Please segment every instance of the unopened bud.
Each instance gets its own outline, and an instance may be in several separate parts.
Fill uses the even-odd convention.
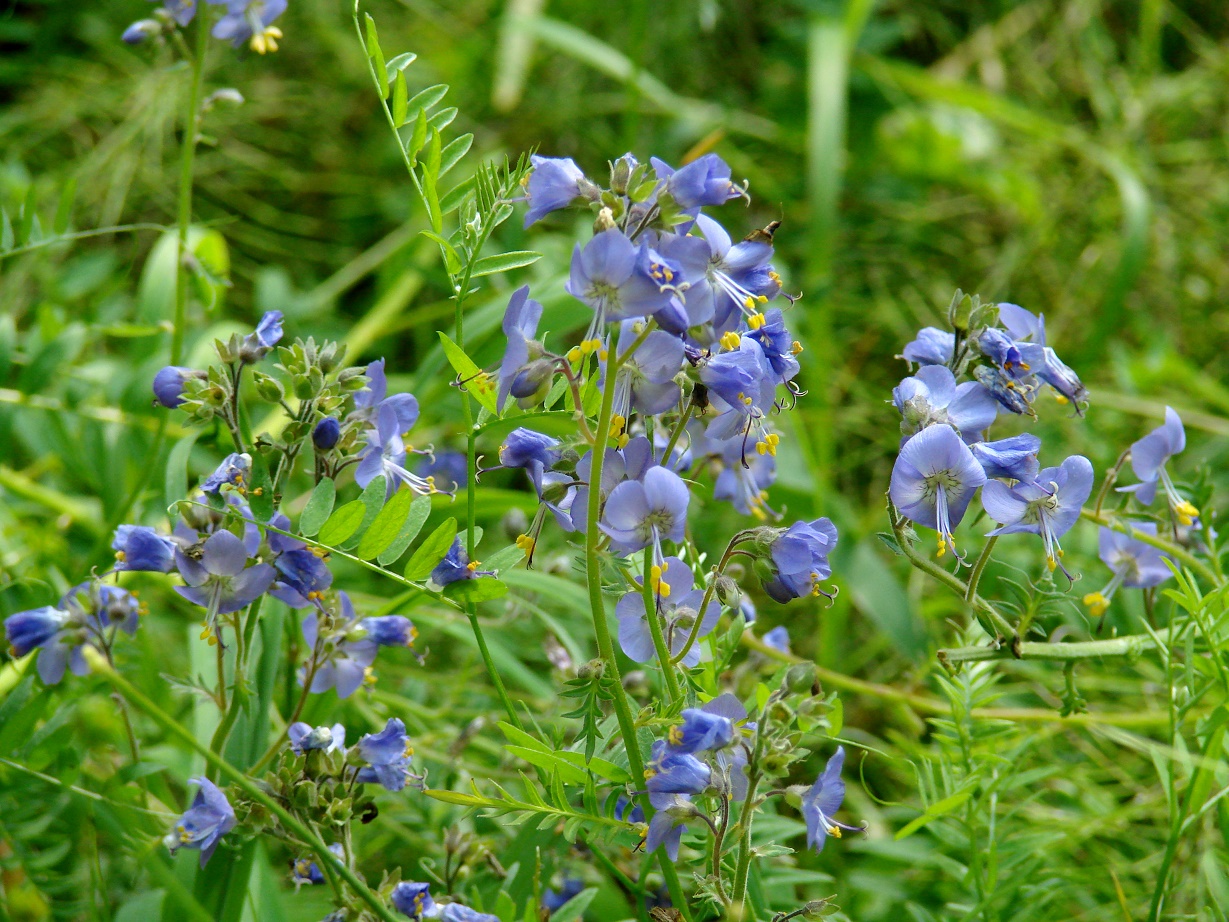
[[[285,393],[284,388],[278,380],[266,374],[259,372],[254,372],[254,378],[258,394],[267,401],[276,403],[284,399]]]
[[[783,690],[787,693],[797,694],[810,692],[814,686],[816,679],[816,669],[813,663],[807,662],[794,664],[787,670],[782,683]]]
[[[736,609],[740,606],[742,599],[742,592],[737,582],[729,576],[722,574],[716,577],[715,584],[715,593],[722,604],[731,609]]]
[[[578,668],[577,673],[578,677],[582,679],[591,679],[599,677],[603,675],[605,670],[605,663],[601,658],[596,658],[589,661]]]

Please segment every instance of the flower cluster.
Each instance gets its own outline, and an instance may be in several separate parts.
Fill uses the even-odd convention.
[[[253,51],[262,54],[278,50],[278,42],[283,36],[281,29],[272,24],[287,10],[287,0],[205,0],[209,5],[225,7],[210,31],[213,38],[230,42],[236,49],[246,45]],[[134,45],[153,39],[161,39],[175,30],[187,27],[198,14],[197,0],[162,0],[153,17],[139,20],[127,27],[122,36],[124,42]]]

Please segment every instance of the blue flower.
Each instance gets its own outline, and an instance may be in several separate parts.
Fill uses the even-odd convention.
[[[697,617],[702,619],[697,638],[702,638],[712,631],[720,618],[720,605],[714,598],[703,613],[698,612],[705,592],[694,587],[694,574],[678,557],[667,557],[653,567],[649,577],[656,598],[659,621],[666,644],[672,655],[676,655],[683,649]],[[625,594],[616,605],[620,646],[631,659],[640,663],[652,662],[657,656],[650,627],[646,619],[646,610],[642,591],[635,590]],[[682,661],[685,666],[692,667],[700,662],[700,647],[694,644]]]
[[[341,429],[339,421],[335,417],[327,416],[318,421],[314,427],[311,436],[314,447],[321,451],[327,451],[335,447],[340,437]]]
[[[196,777],[188,780],[200,786],[190,807],[179,819],[163,840],[173,855],[181,847],[200,850],[200,866],[204,868],[222,837],[234,827],[236,821],[234,812],[224,793],[205,777]]]
[[[1029,482],[1035,480],[1039,470],[1038,454],[1042,441],[1035,435],[1026,433],[996,441],[975,443],[969,446],[971,451],[989,478],[998,478]]]
[[[926,327],[919,331],[917,338],[905,346],[901,357],[910,362],[919,365],[948,365],[954,357],[955,341],[954,333],[931,327]]]
[[[367,444],[354,476],[357,483],[364,488],[378,476],[384,475],[387,484],[386,496],[390,497],[403,483],[416,493],[425,494],[440,492],[433,483],[407,469],[406,464],[408,451],[402,439],[403,421],[399,418],[397,408],[386,402],[379,407],[377,428],[367,432]]]
[[[696,815],[696,811],[688,796],[676,794],[659,793],[650,795],[650,801],[656,812],[650,821],[645,841],[645,851],[651,853],[663,847],[670,861],[677,861],[686,818]]]
[[[1166,468],[1168,461],[1185,449],[1185,432],[1181,419],[1171,407],[1166,407],[1164,424],[1134,443],[1130,448],[1132,468],[1141,483],[1117,489],[1121,492],[1131,492],[1142,505],[1149,505],[1154,501],[1159,483],[1165,494],[1170,506],[1181,525],[1190,526],[1199,515],[1199,510],[1178,493]]]
[[[762,582],[765,593],[778,602],[785,603],[792,599],[825,594],[820,582],[832,575],[828,557],[838,541],[838,530],[828,518],[822,517],[811,522],[801,521],[779,531],[769,548],[772,565],[772,577]]]
[[[367,637],[379,646],[411,647],[419,634],[409,618],[398,615],[385,616],[364,618],[359,623],[360,628],[365,632]]]
[[[945,425],[934,425],[917,434],[903,446],[893,468],[889,492],[892,502],[904,516],[917,524],[937,530],[939,555],[943,555],[949,547],[955,552],[954,528],[959,524],[973,496],[987,479],[984,470],[955,430]]]
[[[525,216],[524,227],[527,228],[548,214],[567,207],[579,199],[595,200],[599,193],[598,187],[586,178],[581,170],[571,158],[553,158],[531,155],[533,169],[525,185],[529,208]]]
[[[514,430],[505,438],[498,451],[500,465],[506,468],[523,468],[529,475],[537,491],[541,495],[543,473],[560,460],[561,454],[558,440],[550,436],[522,427]]]
[[[5,631],[14,657],[22,657],[35,649],[39,649],[38,670],[45,684],[52,685],[60,681],[68,664],[70,648],[57,640],[57,635],[68,625],[70,617],[69,612],[50,606],[44,606],[39,608],[16,613],[5,619]],[[81,674],[89,670],[82,657],[79,657]]]
[[[435,903],[429,891],[429,884],[417,882],[402,881],[395,886],[391,894],[391,902],[397,910],[415,920],[421,920],[424,916],[433,917],[437,915]]]
[[[239,349],[240,360],[247,364],[253,364],[264,358],[283,337],[282,323],[284,315],[279,311],[271,311],[265,313],[252,333],[243,338]],[[229,0],[232,6],[243,5],[243,0]],[[285,0],[268,0],[268,5],[280,2],[284,8]],[[217,37],[217,29],[227,17],[223,17],[215,27],[215,37]],[[253,0],[253,5],[261,4],[263,0]],[[208,0],[212,3],[219,0]]]
[[[655,330],[630,354],[618,370],[615,383],[612,424],[616,430],[624,431],[634,409],[645,415],[656,415],[667,411],[679,403],[681,390],[676,378],[684,363],[684,348],[682,340],[668,332]],[[618,343],[619,355],[624,354],[644,328],[642,320],[626,320],[621,325]],[[604,386],[607,362],[603,358],[600,362],[600,384]],[[630,438],[624,432],[619,437],[622,448]]]
[[[664,740],[656,740],[653,745],[650,758],[644,770],[647,790],[652,794],[700,794],[709,788],[711,780],[711,770],[709,766],[688,752],[679,751]]]
[[[548,387],[553,377],[555,365],[551,359],[542,359],[543,351],[535,336],[544,309],[539,302],[528,297],[529,286],[525,285],[515,291],[509,301],[502,322],[502,330],[508,341],[498,375],[497,409],[501,414],[509,394],[518,399],[528,399]]]
[[[377,734],[368,734],[362,737],[356,745],[359,755],[368,764],[357,771],[356,780],[360,783],[378,783],[386,789],[395,792],[402,790],[410,776],[410,758],[413,752],[404,724],[399,718],[390,718],[384,729]]]
[[[1044,359],[1042,348],[1036,344],[1024,343],[1017,343],[1013,338],[997,328],[987,328],[981,332],[976,341],[980,352],[1012,380],[1019,381],[1028,378],[1034,367],[1039,368]]]
[[[47,685],[58,684],[67,669],[79,676],[89,673],[89,666],[82,649],[87,642],[95,646],[109,645],[118,629],[132,636],[139,627],[139,617],[145,610],[131,593],[123,588],[92,579],[73,587],[60,600],[57,606],[47,606],[14,614],[6,619],[5,628],[14,656],[23,656],[35,649],[40,649],[37,665],[40,676]]]
[[[767,489],[776,479],[775,445],[761,440],[756,443],[756,453],[747,454],[742,439],[736,437],[721,444],[721,468],[713,484],[713,498],[730,500],[735,509],[741,513],[751,515],[760,520],[765,520],[772,513],[767,504]]]
[[[292,881],[297,887],[304,884],[313,885],[323,883],[325,878],[323,873],[315,861],[310,858],[305,857],[296,859],[292,867]],[[344,848],[341,843],[334,843],[328,846],[328,851],[339,859],[344,859]]]
[[[164,407],[173,409],[178,407],[184,403],[183,393],[186,381],[190,378],[204,378],[203,373],[190,368],[172,366],[168,366],[161,369],[154,377],[152,388],[157,403]]]
[[[575,877],[565,877],[560,884],[559,890],[548,888],[544,892],[541,903],[543,909],[553,913],[583,891],[585,887],[583,880]]]
[[[668,735],[668,744],[677,751],[689,753],[720,749],[732,744],[734,733],[734,727],[730,718],[718,714],[710,713],[698,708],[689,708],[682,711],[680,723],[671,728]]]
[[[633,824],[638,824],[646,822],[643,807],[639,804],[625,796],[620,795],[616,800],[614,813],[617,819]]]
[[[214,38],[231,42],[236,49],[246,43],[259,54],[278,50],[277,40],[283,38],[280,29],[271,25],[287,8],[287,0],[208,0],[212,5],[225,4],[227,11],[214,26],[211,34]],[[271,312],[277,314],[280,321],[281,312]]]
[[[1046,344],[1046,335],[1043,315],[1034,315],[1020,306],[1008,303],[999,303],[998,308],[1000,321],[1013,339],[1020,343],[1030,343],[1040,349],[1040,363],[1032,369],[1036,376],[1055,390],[1060,399],[1074,404],[1078,413],[1080,405],[1087,400],[1087,390],[1073,370],[1060,360],[1055,351]],[[1037,353],[1033,352],[1033,362],[1037,361]]]
[[[353,605],[347,593],[337,592],[337,610],[327,622],[333,629],[326,634],[320,634],[318,615],[314,610],[304,618],[301,629],[306,645],[312,652],[311,658],[315,665],[315,671],[306,674],[311,674],[310,692],[318,694],[335,687],[339,698],[347,698],[363,684],[367,671],[377,656],[379,645],[366,631],[358,630],[359,624]]]
[[[840,838],[843,831],[863,831],[859,828],[846,825],[835,820],[833,816],[840,807],[845,795],[845,783],[840,777],[845,758],[844,747],[839,745],[834,755],[829,759],[823,772],[802,797],[802,811],[807,830],[807,846],[821,852],[828,836]]]
[[[761,639],[765,645],[786,654],[791,654],[790,639],[788,629],[784,626],[778,626],[765,633]]]
[[[955,428],[966,442],[980,441],[982,431],[993,423],[998,413],[998,405],[992,394],[978,382],[965,382],[958,385],[951,371],[943,365],[928,365],[919,369],[915,376],[903,379],[893,392],[893,402],[902,417],[901,430],[905,441],[917,433],[934,424],[946,424]]]
[[[716,206],[745,194],[745,190],[731,182],[731,168],[717,154],[709,153],[676,170],[656,158],[650,159],[659,179],[665,179],[665,191],[684,212],[706,206]]]
[[[998,367],[990,367],[979,365],[973,371],[976,381],[992,394],[1001,407],[1015,414],[1036,417],[1031,405],[1035,389],[1027,380],[1018,381]]]
[[[298,721],[290,725],[287,732],[292,751],[299,757],[312,750],[320,750],[326,752],[345,750],[345,727],[339,723],[331,727],[323,726],[313,728],[305,722]]]
[[[188,555],[176,548],[175,559],[180,574],[188,585],[174,588],[180,595],[207,610],[210,624],[217,615],[231,613],[245,608],[270,587],[276,575],[271,565],[260,563],[247,567],[249,555],[241,540],[228,531],[218,531],[208,538],[201,548],[199,558]]]
[[[600,503],[599,508],[604,507],[614,489],[624,482],[633,481],[642,481],[646,473],[655,463],[652,447],[645,437],[638,436],[629,440],[623,448],[608,447],[604,453],[601,481],[599,485]],[[579,483],[570,510],[573,528],[582,532],[586,529],[592,460],[592,452],[587,452],[577,463],[575,473]]]
[[[135,45],[141,44],[150,38],[162,34],[162,24],[156,20],[150,19],[143,19],[132,23],[125,29],[121,36],[121,40],[126,44]]]
[[[167,573],[174,569],[174,552],[177,545],[170,537],[159,533],[151,527],[128,524],[117,526],[111,545],[115,552],[116,570]]]
[[[200,488],[203,492],[216,495],[220,493],[222,487],[228,484],[242,491],[246,491],[246,487],[251,475],[251,456],[246,453],[232,453],[225,458],[212,474],[201,483]]]
[[[991,536],[1023,532],[1037,534],[1042,537],[1049,569],[1054,571],[1063,555],[1059,540],[1078,520],[1083,504],[1091,493],[1094,475],[1091,463],[1082,456],[1075,455],[1067,458],[1061,466],[1043,469],[1034,482],[1009,486],[995,479],[986,482],[982,492],[982,503],[989,516],[1003,525],[987,534]]]
[[[433,486],[447,494],[453,494],[468,482],[468,459],[465,453],[451,450],[437,453],[426,457],[416,468],[416,472]]]
[[[801,351],[801,345],[795,341],[785,325],[783,312],[778,308],[773,308],[758,316],[763,320],[752,321],[759,324],[743,334],[755,340],[760,346],[775,376],[777,384],[786,384],[798,374],[800,367],[797,356]]]
[[[1102,590],[1084,595],[1083,601],[1095,618],[1104,615],[1117,588],[1152,588],[1171,578],[1173,573],[1166,563],[1168,557],[1157,548],[1140,540],[1103,526],[1099,529],[1099,557],[1113,573],[1112,579]],[[1157,536],[1157,524],[1152,522],[1125,522],[1135,530],[1153,536]]]
[[[643,482],[626,481],[614,488],[607,501],[601,529],[609,536],[614,546],[625,554],[653,545],[657,558],[661,559],[660,547],[663,539],[678,543],[683,540],[686,524],[686,515],[690,496],[687,486],[681,478],[668,469],[658,466],[646,471]]]
[[[415,426],[419,416],[418,400],[410,393],[387,394],[387,380],[385,370],[385,360],[381,358],[368,364],[364,372],[368,380],[367,387],[355,393],[353,400],[355,409],[348,418],[363,421],[373,425],[378,425],[380,414],[385,407],[391,408],[395,421],[395,431],[399,434],[406,433]]]
[[[458,581],[472,579],[481,576],[493,575],[493,571],[481,571],[477,569],[479,565],[477,561],[470,561],[462,540],[458,534],[446,554],[431,572],[430,581],[441,588]]]
[[[721,441],[749,434],[757,425],[761,426],[775,399],[776,379],[761,347],[754,339],[730,334],[734,338],[726,340],[733,348],[712,357],[700,366],[699,376],[709,393],[710,402],[717,415],[707,426],[705,433],[709,439]],[[760,439],[770,446],[775,447],[775,442]]]
[[[277,572],[277,582],[270,590],[270,594],[292,608],[301,609],[318,602],[332,583],[333,576],[323,559],[312,550],[304,547],[282,551],[274,560],[273,565]]]
[[[454,902],[442,905],[437,918],[442,922],[502,922],[496,915],[480,912],[459,903]]]
[[[643,271],[638,248],[619,229],[610,229],[595,235],[583,249],[577,244],[573,253],[569,280],[564,287],[570,294],[594,310],[594,319],[585,338],[586,342],[594,340],[605,323],[654,314],[669,307],[674,294],[673,286],[659,282]]]

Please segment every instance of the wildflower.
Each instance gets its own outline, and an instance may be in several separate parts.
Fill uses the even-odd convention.
[[[1028,343],[1019,343],[998,328],[986,328],[979,335],[976,342],[981,353],[1012,380],[1019,381],[1029,377],[1034,368],[1039,368],[1043,360],[1042,350],[1039,345]]]
[[[653,545],[657,559],[661,559],[661,542],[663,538],[677,543],[683,539],[686,523],[686,514],[690,496],[687,486],[679,476],[668,469],[659,466],[648,469],[642,481],[626,481],[614,488],[607,500],[603,522],[599,525],[618,549],[626,554]]]
[[[671,747],[680,752],[693,753],[724,748],[732,743],[734,731],[733,723],[728,717],[708,712],[698,708],[687,708],[681,714],[682,722],[669,729],[668,742]]]
[[[1104,614],[1118,588],[1151,588],[1169,579],[1174,574],[1166,564],[1167,556],[1155,547],[1141,540],[1103,526],[1099,529],[1099,556],[1114,575],[1102,590],[1084,595],[1083,601],[1095,618]],[[1155,537],[1157,533],[1157,524],[1152,522],[1126,522],[1133,530]]]
[[[650,853],[664,847],[667,857],[672,861],[677,861],[686,818],[696,816],[698,812],[687,795],[657,793],[650,795],[650,801],[656,812],[650,821],[645,841],[645,850]]]
[[[672,747],[664,740],[656,740],[653,745],[650,758],[646,765],[644,772],[647,790],[652,794],[701,794],[710,786],[711,770],[709,766],[688,752],[682,752]]]
[[[277,41],[282,38],[282,31],[271,24],[286,10],[288,0],[207,0],[214,4],[225,4],[227,11],[214,26],[211,34],[216,39],[229,40],[236,49],[247,43],[253,51],[262,54],[278,49]],[[271,312],[277,314],[280,321],[281,312]]]
[[[712,357],[700,366],[700,380],[708,390],[710,401],[718,415],[706,426],[705,435],[710,439],[720,441],[747,434],[764,419],[774,403],[776,382],[769,364],[760,345],[750,337],[742,337],[735,349]]]
[[[436,917],[436,905],[429,891],[429,884],[416,882],[402,881],[395,886],[391,894],[391,902],[398,911],[416,920],[420,920],[425,916]]]
[[[642,481],[647,471],[654,466],[654,457],[651,445],[645,437],[639,436],[631,439],[621,448],[609,447],[605,450],[599,491],[600,497],[599,508],[603,508],[616,487],[627,481]],[[577,462],[575,474],[579,484],[570,508],[573,527],[581,532],[586,529],[591,474],[592,452],[588,452]]]
[[[1062,400],[1071,402],[1077,408],[1087,400],[1087,390],[1073,370],[1061,361],[1053,349],[1046,344],[1046,335],[1043,315],[1035,315],[1021,307],[1008,303],[999,303],[998,308],[1000,322],[1017,342],[1035,344],[1040,350],[1040,363],[1032,369],[1036,376],[1055,390]]]
[[[917,434],[903,446],[893,468],[890,487],[891,501],[905,517],[917,524],[937,530],[939,557],[951,548],[955,554],[954,528],[959,524],[973,495],[986,480],[985,472],[955,430],[945,425],[934,425]]]
[[[999,368],[979,365],[973,371],[975,379],[993,395],[1001,407],[1018,415],[1026,415],[1036,418],[1031,405],[1035,389],[1027,380],[1018,381]]]
[[[204,868],[222,837],[234,827],[236,821],[234,812],[224,793],[205,777],[188,779],[199,787],[191,806],[178,820],[170,833],[163,840],[173,855],[181,847],[200,850],[200,866]]]
[[[327,451],[335,447],[340,437],[341,429],[339,421],[333,417],[323,417],[314,427],[311,435],[313,444],[316,449],[322,451]]]
[[[541,903],[543,909],[552,913],[560,908],[584,890],[585,886],[582,879],[574,877],[565,877],[561,882],[558,890],[547,888],[543,895]]]
[[[682,367],[684,359],[684,343],[676,336],[661,330],[655,330],[646,337],[619,367],[616,377],[613,409],[615,424],[622,430],[634,409],[645,415],[655,415],[665,412],[679,402],[681,390],[675,379]],[[620,356],[629,348],[644,328],[643,321],[628,320],[621,324],[618,346]],[[607,364],[604,360],[600,362],[601,383],[604,387]],[[619,436],[625,446],[628,436],[624,433]]]
[[[997,441],[973,443],[969,448],[989,478],[998,478],[1029,482],[1035,480],[1039,471],[1038,453],[1042,442],[1036,435],[1026,433]]]
[[[915,375],[904,379],[893,391],[893,403],[902,415],[901,431],[906,441],[917,433],[934,424],[946,424],[955,428],[967,443],[981,439],[980,433],[993,423],[998,413],[998,405],[993,396],[978,381],[957,383],[951,371],[943,365],[928,365],[919,369]]]
[[[555,371],[552,360],[542,358],[543,350],[534,337],[544,308],[538,301],[528,298],[529,286],[525,285],[514,292],[505,311],[501,328],[508,342],[501,362],[498,379],[497,408],[501,414],[509,394],[518,399],[526,399],[548,387]]]
[[[452,583],[477,577],[494,575],[494,571],[478,571],[478,561],[470,561],[461,537],[457,535],[446,554],[431,572],[430,579],[436,586],[442,588]]]
[[[462,904],[454,902],[442,905],[437,918],[442,922],[501,922],[500,918],[492,914],[479,912]]]
[[[734,184],[730,179],[731,169],[717,154],[708,153],[676,170],[654,157],[651,161],[659,179],[665,179],[665,191],[684,212],[706,206],[721,205],[733,198],[745,195],[745,189]]]
[[[790,640],[788,629],[784,626],[778,626],[765,633],[761,639],[765,645],[780,652],[787,654],[791,654]]]
[[[187,380],[197,378],[205,378],[204,373],[190,368],[172,366],[168,366],[161,369],[154,377],[152,388],[157,403],[166,408],[173,409],[178,407],[184,403],[183,391]]]
[[[505,439],[499,449],[498,455],[501,466],[508,468],[525,468],[540,495],[542,488],[542,479],[545,471],[559,461],[561,454],[558,440],[550,436],[522,427],[512,431]]]
[[[292,881],[297,887],[304,884],[313,885],[323,883],[325,878],[323,873],[315,861],[307,857],[296,859],[292,867]],[[344,860],[344,847],[339,843],[334,843],[328,846],[328,851],[340,860]]]
[[[270,594],[292,608],[301,609],[317,602],[332,584],[333,576],[323,559],[305,546],[281,552],[274,560],[273,566],[277,572],[276,582],[270,590]]]
[[[468,459],[466,453],[455,451],[443,451],[424,458],[415,471],[425,479],[432,478],[432,482],[444,493],[454,493],[468,482]]]
[[[264,358],[283,337],[282,323],[283,315],[281,311],[271,311],[264,314],[253,332],[244,337],[240,345],[239,358],[245,364],[253,364]],[[244,0],[222,0],[232,5],[243,5]],[[229,17],[223,17],[215,27],[215,37],[222,37],[217,35],[217,29]],[[285,0],[268,0],[268,6],[279,2],[284,9]],[[252,6],[261,4],[263,0],[253,0]],[[219,0],[210,0],[211,3]]]
[[[16,613],[5,620],[5,628],[14,656],[23,656],[35,649],[40,649],[37,665],[40,676],[47,685],[58,684],[67,669],[79,676],[87,674],[90,668],[82,650],[87,643],[103,649],[108,648],[118,629],[132,636],[139,626],[139,616],[145,611],[134,595],[120,587],[93,580],[79,584],[68,591],[56,605]]]
[[[838,530],[828,518],[822,517],[810,522],[798,521],[786,529],[775,530],[776,536],[768,548],[771,563],[769,579],[762,579],[763,590],[778,603],[785,603],[796,598],[825,595],[820,582],[832,575],[828,557],[838,541]]]
[[[1063,555],[1059,540],[1077,521],[1083,505],[1091,493],[1094,475],[1091,463],[1082,456],[1075,455],[1067,458],[1061,466],[1042,469],[1035,481],[1008,486],[997,480],[987,481],[982,492],[982,503],[989,516],[1003,525],[990,532],[988,536],[1025,532],[1041,535],[1045,549],[1047,566],[1054,571]]]
[[[180,574],[188,585],[174,587],[180,595],[207,610],[210,625],[217,615],[231,613],[245,608],[269,588],[275,577],[275,571],[270,565],[260,562],[248,568],[249,555],[241,540],[227,531],[218,531],[207,539],[201,549],[199,558],[188,555],[176,548],[175,559]]]
[[[419,634],[410,619],[399,615],[384,616],[363,618],[359,622],[359,626],[368,638],[381,647],[387,646],[404,647],[411,647]]]
[[[702,619],[696,638],[704,637],[713,630],[720,616],[720,604],[712,599],[704,613],[698,612],[705,592],[695,587],[693,572],[678,557],[667,557],[653,567],[649,576],[656,600],[657,614],[667,649],[676,656],[684,647],[697,618]],[[653,661],[656,655],[651,629],[647,621],[643,593],[635,590],[624,595],[616,606],[620,644],[625,653],[636,662],[645,663]],[[698,665],[701,650],[694,644],[682,661],[688,667]]]
[[[251,474],[251,456],[246,453],[232,453],[225,458],[212,474],[201,483],[200,488],[203,492],[215,495],[219,494],[222,487],[229,484],[242,492],[246,490]]]
[[[736,437],[723,443],[720,454],[721,468],[713,484],[713,498],[729,500],[737,511],[764,521],[772,513],[767,504],[767,489],[776,480],[775,442],[758,441],[754,453],[747,453],[742,439]],[[766,433],[770,437],[776,439],[775,433]]]
[[[368,364],[364,372],[368,380],[367,386],[353,395],[355,409],[349,418],[367,422],[378,426],[381,411],[386,407],[391,408],[395,421],[394,431],[399,434],[404,434],[413,428],[419,418],[419,405],[417,399],[410,393],[387,394],[387,380],[385,370],[385,360],[381,358]]]
[[[828,836],[840,838],[843,831],[863,831],[858,827],[848,826],[832,818],[841,805],[845,795],[845,783],[840,777],[845,758],[844,747],[839,745],[834,755],[829,759],[823,772],[802,798],[802,811],[807,830],[807,845],[821,852]]]
[[[151,527],[128,524],[117,526],[111,545],[115,553],[116,563],[114,569],[126,571],[155,572],[167,573],[174,569],[174,552],[177,544],[168,536],[161,534]]]
[[[136,45],[141,44],[150,38],[162,34],[162,24],[156,20],[150,19],[141,19],[129,25],[121,35],[121,39],[125,44]]]
[[[642,270],[639,250],[619,229],[610,229],[595,235],[583,249],[577,243],[572,257],[570,277],[565,286],[567,292],[593,309],[594,317],[584,341],[592,343],[606,322],[650,315],[668,307],[673,296],[672,287],[661,283]]]
[[[298,721],[290,725],[287,732],[293,753],[300,756],[311,750],[321,750],[327,752],[344,751],[345,727],[339,723],[331,727],[323,726],[313,728],[305,722]]]
[[[918,336],[911,342],[905,346],[901,357],[910,362],[921,366],[938,365],[948,365],[953,361],[955,346],[955,334],[932,327],[926,327],[919,331]]]
[[[411,775],[409,767],[413,748],[406,733],[404,723],[398,718],[390,718],[383,730],[376,734],[368,734],[362,737],[356,745],[359,755],[368,764],[359,769],[355,779],[360,783],[378,783],[386,789],[395,792],[402,790]]]
[[[784,313],[778,308],[774,308],[761,315],[763,319],[759,326],[751,329],[743,335],[749,336],[759,344],[775,376],[777,384],[786,384],[798,374],[800,365],[796,356],[801,348],[793,339],[784,322]]]
[[[69,662],[70,648],[56,640],[57,636],[68,624],[70,616],[68,612],[53,606],[44,606],[39,608],[15,613],[5,619],[5,631],[14,657],[22,657],[35,649],[40,649],[37,666],[40,676],[47,685],[57,684],[61,679]],[[71,649],[74,656],[74,674],[83,674],[88,671],[88,666],[75,647]]]
[[[311,679],[311,693],[321,693],[335,687],[340,698],[347,698],[361,685],[382,646],[411,646],[418,634],[410,620],[398,615],[359,619],[348,594],[338,591],[335,612],[327,611],[326,630],[321,631],[321,619],[314,610],[302,621],[302,632],[316,667]]]
[[[439,492],[432,480],[421,477],[405,468],[408,451],[402,439],[401,421],[396,407],[385,403],[379,407],[377,428],[367,432],[367,444],[354,475],[356,483],[364,488],[378,476],[384,475],[387,483],[386,496],[390,497],[403,483],[416,493],[425,494]]]
[[[1134,443],[1130,448],[1132,468],[1141,483],[1117,489],[1121,492],[1131,492],[1142,505],[1149,505],[1154,501],[1159,482],[1171,507],[1180,525],[1189,526],[1199,515],[1199,510],[1178,493],[1166,468],[1168,461],[1185,449],[1185,432],[1181,419],[1171,407],[1166,407],[1164,424]]]
[[[619,796],[616,801],[614,813],[617,819],[634,824],[641,824],[645,822],[644,807],[625,796]]]
[[[525,216],[524,227],[527,228],[548,214],[567,207],[579,199],[596,200],[600,192],[597,186],[585,177],[582,171],[571,158],[549,158],[532,154],[531,161],[533,167],[525,186],[529,208]]]

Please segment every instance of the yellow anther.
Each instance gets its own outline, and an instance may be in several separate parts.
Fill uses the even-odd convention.
[[[1046,559],[1046,563],[1048,568],[1051,572],[1055,570],[1057,566],[1057,562],[1054,555],[1047,555]]]
[[[608,360],[608,350],[603,348],[598,351],[598,356],[600,360],[604,362]]]
[[[749,327],[753,330],[757,330],[763,327],[766,323],[766,319],[764,315],[758,312],[750,315],[747,322]]]
[[[411,625],[409,632],[409,640],[408,645],[413,645],[419,635],[417,628]]]
[[[753,404],[753,398],[744,394],[741,391],[738,395],[743,404],[749,406]]]
[[[622,449],[626,447],[630,440],[629,434],[623,433],[625,434],[620,435],[616,441],[618,449]]]
[[[801,354],[804,350],[804,348],[799,341],[796,340],[791,343],[791,352],[793,355],[797,355]]]
[[[1092,616],[1099,617],[1104,614],[1111,602],[1100,591],[1086,594],[1083,598],[1083,602],[1088,608]]]
[[[834,824],[828,826],[827,831],[829,834],[836,838],[842,838],[842,832],[840,828]]]
[[[780,283],[781,279],[780,275],[774,270],[769,270],[768,274],[770,279],[775,283]]]
[[[663,573],[663,567],[658,565],[653,565],[650,571],[652,581],[659,581]]]
[[[210,626],[206,625],[199,636],[199,640],[200,639],[204,640],[212,638],[212,629]]]
[[[279,28],[272,26],[268,26],[263,31],[254,33],[250,41],[250,46],[252,50],[262,55],[268,52],[274,52],[278,50],[277,40],[282,38],[283,34]]]
[[[948,550],[948,544],[943,535],[940,535],[938,539],[938,547],[936,557],[942,558]]]
[[[313,547],[311,550],[314,555],[321,559],[326,560],[329,558],[329,552],[327,549],[320,547]]]
[[[768,453],[769,447],[767,443],[762,441],[760,441],[755,444],[756,453],[762,456]]]
[[[647,766],[644,770],[644,777],[646,781],[650,780],[659,773],[654,769]]]
[[[567,351],[566,357],[570,362],[574,364],[582,360],[583,353],[579,346],[574,346]]]
[[[117,561],[122,562],[126,560],[126,553],[121,550],[116,551],[114,556]]]
[[[476,571],[479,565],[479,561],[473,560],[475,561],[470,561],[467,565],[467,569],[472,572]]]
[[[1069,403],[1068,398],[1062,394],[1056,393],[1055,396],[1056,401],[1061,404],[1065,404]]]
[[[1199,517],[1199,509],[1186,500],[1182,500],[1173,508],[1180,522],[1184,526],[1188,526],[1192,524],[1194,519]]]
[[[682,744],[683,740],[682,727],[678,725],[671,727],[668,733],[668,740],[670,744],[677,746]]]
[[[764,521],[768,518],[765,512],[759,505],[754,505],[749,507],[751,513],[754,518],[760,521]]]
[[[377,683],[377,677],[375,671],[372,666],[367,666],[364,671],[363,684],[371,686]]]
[[[741,342],[741,338],[737,332],[729,331],[720,337],[720,343],[722,347],[729,351],[733,351],[739,348]]]
[[[756,297],[756,301],[762,304],[767,303],[768,299],[767,296],[761,294]]]
[[[515,545],[520,548],[528,554],[532,553],[536,545],[535,539],[529,535],[521,534],[516,538]]]
[[[130,590],[129,593],[132,597],[139,597],[141,591],[133,589],[135,590]]]
[[[410,741],[407,739],[404,749],[404,754],[406,758],[412,757],[414,753],[414,749]]]
[[[755,306],[755,299],[749,295],[743,302],[743,306],[748,310],[753,310]]]

